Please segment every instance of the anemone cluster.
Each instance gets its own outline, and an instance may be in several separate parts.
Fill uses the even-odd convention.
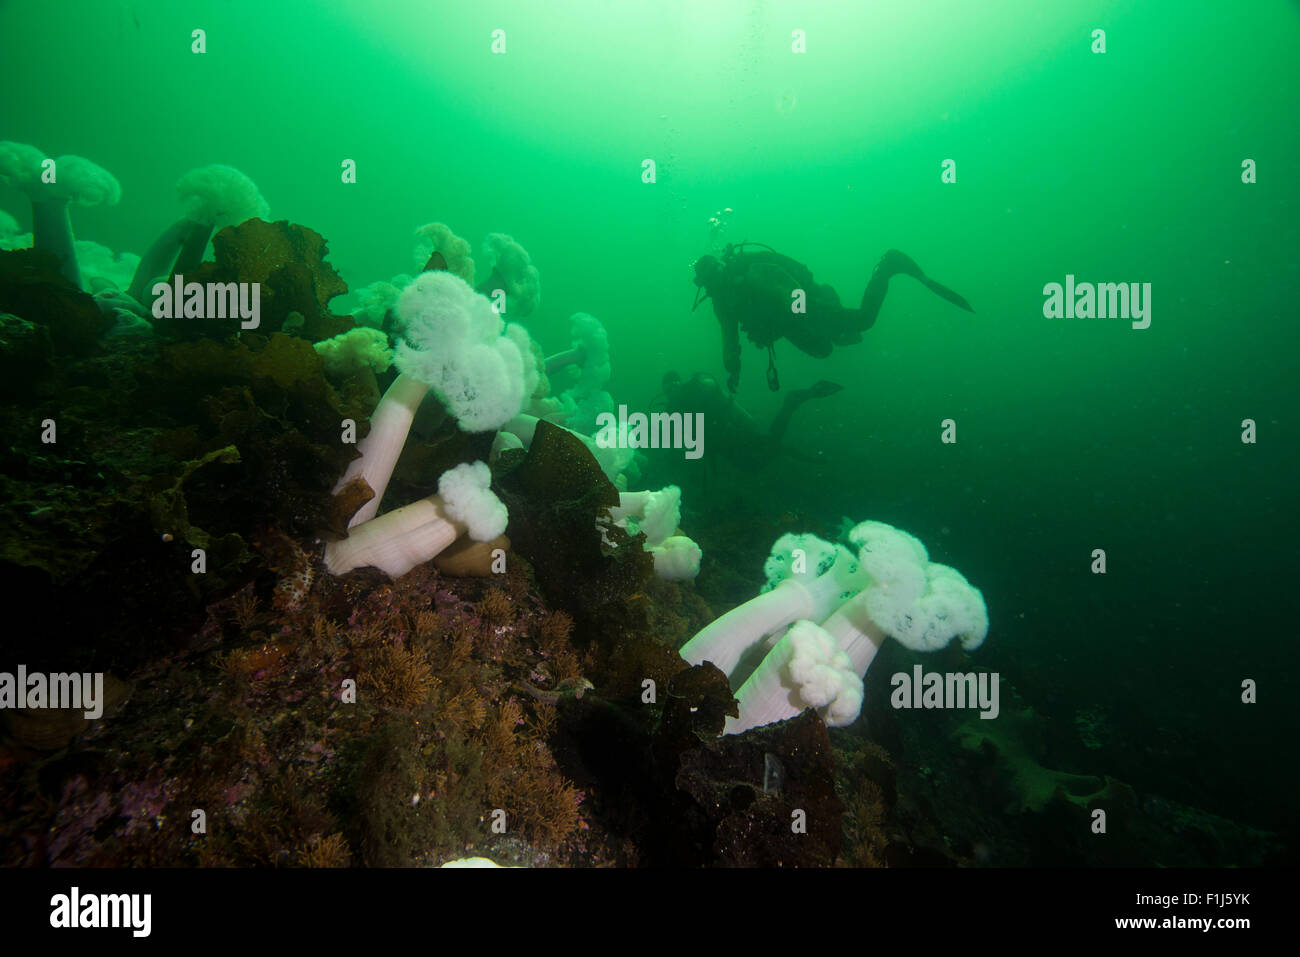
[[[43,575],[44,597],[68,610],[29,644],[36,658],[56,666],[82,652],[68,636],[102,616],[96,662],[132,676],[109,719],[92,725],[30,721],[10,731],[37,754],[87,736],[135,749],[145,764],[77,777],[47,820],[14,816],[57,837],[32,853],[58,863],[113,863],[142,855],[141,822],[168,817],[173,799],[207,801],[221,825],[252,827],[249,842],[179,840],[150,850],[155,862],[343,864],[445,862],[489,842],[476,823],[494,806],[520,824],[493,854],[522,864],[581,854],[612,862],[830,863],[841,850],[841,815],[827,728],[849,724],[864,706],[866,666],[887,636],[911,648],[976,647],[988,628],[980,593],[906,534],[870,521],[852,528],[845,546],[806,533],[781,536],[768,557],[764,593],[717,618],[695,588],[705,549],[684,531],[681,487],[636,488],[642,463],[631,448],[604,448],[591,438],[597,417],[611,410],[611,341],[600,319],[575,312],[565,348],[548,356],[521,322],[540,307],[540,274],[526,250],[506,233],[488,233],[478,254],[442,222],[417,229],[416,272],[363,286],[350,317],[330,307],[347,288],[328,261],[325,238],[297,224],[267,221],[269,206],[249,177],[225,165],[199,168],[177,181],[181,212],[138,257],[73,239],[68,206],[118,201],[117,181],[93,163],[0,143],[0,176],[32,198],[34,231],[29,241],[9,217],[0,222],[0,309],[7,313],[0,363],[23,375],[28,398],[61,396],[67,438],[52,464],[33,446],[11,498],[38,503],[53,469],[95,459],[100,478],[75,484],[56,514],[79,527],[80,550],[44,546],[66,527],[38,506],[16,520],[4,553]],[[148,302],[153,283],[181,276],[202,283],[260,283],[267,304],[258,328],[154,318]],[[141,574],[166,597],[147,643],[132,629]],[[794,807],[816,809],[815,840],[792,845],[780,825]],[[48,409],[29,401],[5,412],[15,434],[29,434]],[[182,701],[192,722],[153,742],[147,730]],[[768,768],[761,788],[745,797],[728,779],[757,760]],[[220,745],[202,768],[168,758],[213,737]],[[77,379],[114,382],[113,402],[67,388]],[[696,821],[689,853],[656,822]],[[619,749],[658,755],[630,777]],[[585,809],[584,788],[603,793],[603,816]],[[247,773],[276,759],[305,771]],[[74,585],[92,600],[81,608],[61,600]],[[877,850],[883,838],[870,828],[853,832]],[[583,769],[563,755],[596,754]],[[614,795],[630,779],[640,797]],[[400,854],[381,834],[401,833]]]

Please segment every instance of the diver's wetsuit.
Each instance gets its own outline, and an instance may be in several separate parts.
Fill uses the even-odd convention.
[[[874,326],[891,277],[901,272],[910,275],[947,300],[973,313],[964,298],[926,277],[913,260],[897,250],[889,250],[876,265],[857,310],[844,307],[832,286],[816,283],[808,267],[767,247],[746,252],[744,243],[739,247],[728,246],[721,259],[706,255],[696,262],[696,283],[711,300],[722,331],[724,364],[729,374],[727,387],[734,392],[739,380],[741,346],[738,332],[743,329],[750,340],[769,353],[768,383],[773,390],[780,388],[774,361],[774,343],[784,337],[803,352],[818,359],[829,356],[834,346],[861,342],[861,333]],[[807,312],[795,313],[792,309],[794,290],[804,290]]]
[[[832,395],[842,390],[839,384],[822,380],[807,388],[788,391],[781,408],[766,429],[748,414],[711,374],[697,373],[684,381],[674,370],[664,376],[662,383],[665,410],[687,413],[701,412],[705,415],[711,439],[711,448],[737,465],[756,466],[770,462],[779,454],[799,455],[782,448],[782,441],[794,413],[807,401]]]

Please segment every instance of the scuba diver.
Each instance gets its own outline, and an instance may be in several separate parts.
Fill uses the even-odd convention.
[[[781,443],[794,413],[807,401],[830,396],[841,391],[843,386],[823,379],[809,388],[788,391],[781,408],[765,430],[712,375],[700,372],[685,380],[675,371],[669,371],[662,379],[663,406],[668,412],[703,413],[708,427],[710,451],[741,467],[757,467],[765,465],[781,454],[814,462],[818,460],[781,447]]]
[[[773,349],[777,340],[784,338],[805,353],[816,358],[827,358],[835,345],[843,346],[861,342],[861,333],[873,326],[888,288],[890,278],[900,273],[912,276],[937,295],[970,312],[975,311],[963,297],[927,277],[910,257],[894,249],[886,252],[874,268],[858,309],[845,308],[832,286],[815,282],[809,268],[761,243],[727,244],[720,258],[705,254],[694,265],[697,292],[693,312],[704,299],[711,299],[722,330],[724,366],[728,372],[727,390],[734,392],[739,384],[741,346],[738,333],[743,329],[749,339],[768,352],[767,383],[774,392],[780,388]],[[797,289],[805,292],[805,312],[794,312],[792,294]]]

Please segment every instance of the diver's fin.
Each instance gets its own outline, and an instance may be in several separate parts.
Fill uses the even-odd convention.
[[[905,274],[924,281],[924,273],[916,262],[908,255],[896,249],[889,249],[882,256],[875,268],[875,272],[883,273],[887,277],[898,274]]]
[[[828,397],[842,391],[844,387],[837,383],[832,382],[828,380],[820,380],[807,389],[810,398],[819,398]]]
[[[898,274],[903,274],[913,277],[937,295],[962,309],[974,313],[973,309],[964,298],[952,290],[929,278],[911,257],[896,249],[889,249],[882,257],[876,268],[877,272],[882,272],[886,277]]]
[[[780,443],[788,427],[793,414],[805,403],[814,399],[827,397],[841,391],[843,387],[828,380],[820,380],[810,387],[788,391],[780,409],[769,427],[769,435],[776,444]]]
[[[960,294],[922,275],[917,277],[923,285],[938,296],[971,313],[976,311]]]

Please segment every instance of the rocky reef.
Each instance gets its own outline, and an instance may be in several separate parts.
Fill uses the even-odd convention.
[[[320,234],[293,224],[250,220],[215,234],[215,259],[186,280],[263,283],[263,321],[257,330],[165,319],[140,332],[113,302],[85,294],[63,278],[49,253],[0,251],[0,420],[10,441],[0,451],[0,594],[22,624],[4,630],[3,658],[37,671],[107,672],[104,717],[57,709],[5,711],[0,756],[0,862],[12,866],[425,866],[471,855],[528,866],[966,866],[986,864],[1254,863],[1268,855],[1271,838],[1103,777],[1055,770],[1024,706],[995,728],[931,716],[904,724],[887,706],[886,665],[871,671],[864,720],[831,732],[813,712],[734,736],[718,737],[736,706],[725,676],[710,664],[687,666],[676,650],[708,621],[751,597],[769,543],[790,529],[832,534],[808,517],[738,508],[690,516],[706,556],[696,581],[662,581],[640,539],[606,520],[620,496],[583,441],[542,421],[528,449],[505,450],[493,463],[492,490],[509,509],[504,562],[489,575],[469,574],[474,563],[425,563],[393,581],[371,567],[335,577],[322,564],[325,540],[342,535],[360,500],[340,501],[333,488],[355,454],[339,432],[351,420],[362,438],[387,376],[363,365],[328,365],[313,344],[348,330],[352,318],[332,314],[329,301],[346,291]],[[417,415],[389,485],[396,500],[414,501],[456,464],[487,460],[493,435],[464,432],[431,401]],[[1109,810],[1112,840],[1088,841],[1089,814]]]

